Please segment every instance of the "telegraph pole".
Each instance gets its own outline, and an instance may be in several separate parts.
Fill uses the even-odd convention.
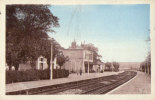
[[[51,54],[50,67],[50,80],[54,79],[53,78],[53,44],[51,39]]]
[[[88,57],[88,75],[89,73],[89,65],[90,67],[89,60],[89,54]]]

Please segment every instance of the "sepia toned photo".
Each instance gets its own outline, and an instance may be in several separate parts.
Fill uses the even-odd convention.
[[[6,12],[6,31],[5,74],[5,94],[8,95],[89,95],[103,95],[107,94],[109,95],[113,94],[117,95],[124,94],[151,94],[151,59],[150,16],[150,4],[122,4],[113,5],[115,4],[86,5],[62,5],[28,4],[9,4],[5,6]]]

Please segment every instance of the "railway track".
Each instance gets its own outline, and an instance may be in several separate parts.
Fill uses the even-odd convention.
[[[98,78],[85,80],[79,82],[68,84],[67,84],[63,86],[58,87],[52,90],[48,89],[50,90],[39,91],[41,92],[31,93],[34,94],[56,94],[60,92],[62,92],[63,95],[63,91],[69,90],[72,89],[77,89],[84,90],[79,94],[102,94],[106,93],[122,84],[126,82],[132,78],[136,75],[136,72],[130,71],[126,71],[128,72],[124,72],[117,75],[112,75]]]
[[[87,91],[82,93],[83,94],[104,94],[110,91],[111,90],[112,90],[117,87],[126,82],[132,78],[136,75],[136,73],[131,76],[129,75],[126,76],[125,74],[125,76],[120,78],[114,82],[107,84],[99,84],[101,85],[97,87],[93,87],[93,85],[89,91],[89,88],[87,88]]]
[[[71,82],[63,84],[59,84],[50,86],[42,87],[35,89],[28,90],[26,91],[28,92],[24,91],[16,94],[21,94],[38,95],[46,95],[64,93],[65,95],[65,91],[67,91],[73,89],[77,89],[82,91],[79,93],[78,94],[104,94],[117,87],[126,82],[135,76],[136,76],[137,72],[131,71],[125,71],[125,72],[117,74],[118,75],[113,75],[107,76],[96,78],[84,80],[73,82]],[[70,93],[72,94],[76,94],[78,93]],[[12,94],[14,93],[9,93]]]

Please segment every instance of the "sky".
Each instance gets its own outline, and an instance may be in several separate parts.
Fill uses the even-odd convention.
[[[53,37],[59,42],[62,47],[67,48],[71,45],[71,42],[75,40],[79,45],[82,43],[91,43],[95,45],[98,49],[99,50],[99,54],[102,55],[102,61],[107,62],[107,61],[128,62],[140,62],[144,61],[150,49],[150,44],[146,41],[149,37],[150,21],[150,5],[148,4],[137,4],[132,5],[51,5],[50,9],[54,16],[58,16],[59,20],[60,27],[56,28],[54,28],[55,32],[56,33],[49,33],[48,32],[49,36]]]

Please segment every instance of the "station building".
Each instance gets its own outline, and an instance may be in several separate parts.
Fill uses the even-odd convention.
[[[63,68],[69,70],[71,72],[78,72],[76,73],[80,72],[80,70],[85,73],[92,72],[93,70],[93,52],[89,50],[87,50],[81,47],[82,46],[77,46],[75,40],[73,43],[72,41],[71,47],[70,47],[67,49],[62,49],[62,51],[64,55],[64,56],[68,56],[69,57],[69,61],[66,62],[63,66]]]

